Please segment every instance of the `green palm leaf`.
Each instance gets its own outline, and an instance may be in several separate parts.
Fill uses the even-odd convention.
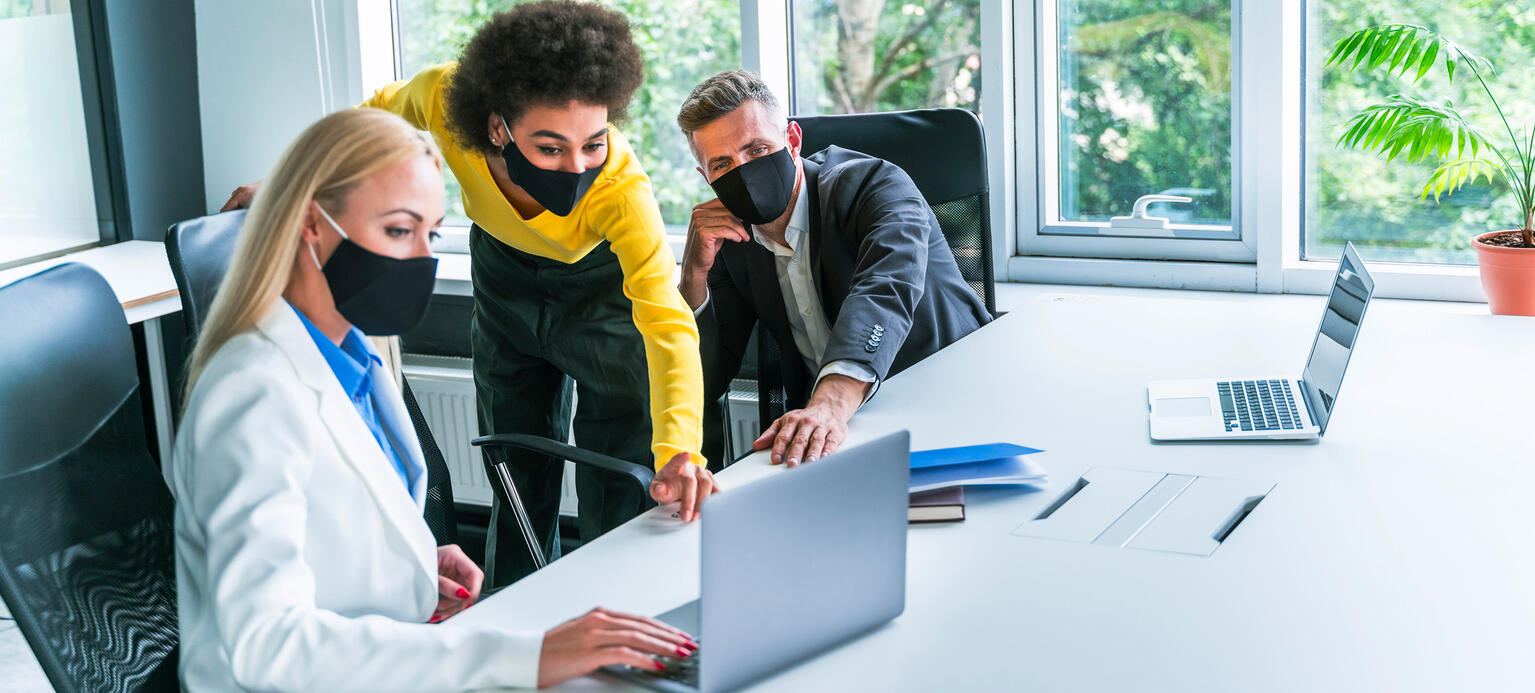
[[[1432,68],[1442,54],[1446,74],[1452,81],[1458,64],[1470,64],[1479,71],[1493,72],[1491,62],[1440,34],[1421,26],[1401,24],[1384,24],[1359,30],[1340,40],[1329,57],[1326,67],[1347,64],[1347,69],[1356,70],[1363,66],[1365,70],[1373,71],[1385,65],[1387,74],[1404,76],[1414,71],[1413,82],[1421,80]]]
[[[1497,176],[1505,173],[1504,167],[1498,162],[1483,158],[1475,157],[1448,162],[1437,167],[1422,190],[1421,198],[1427,198],[1431,193],[1437,203],[1442,194],[1452,194],[1466,185],[1480,178],[1485,178],[1490,184]]]
[[[1386,102],[1365,108],[1350,119],[1338,141],[1339,147],[1377,153],[1389,162],[1400,157],[1410,164],[1430,159],[1440,162],[1425,186],[1421,196],[1450,194],[1481,177],[1492,181],[1497,173],[1508,183],[1517,197],[1527,241],[1535,246],[1535,184],[1535,127],[1523,145],[1484,77],[1494,74],[1491,62],[1425,26],[1386,23],[1357,31],[1338,41],[1328,59],[1326,67],[1339,66],[1349,71],[1385,69],[1386,74],[1421,80],[1437,64],[1442,64],[1447,78],[1453,81],[1458,66],[1468,67],[1488,97],[1509,136],[1511,149],[1502,149],[1490,141],[1449,102],[1433,104],[1403,95],[1394,95]]]
[[[1487,144],[1487,138],[1448,102],[1442,105],[1432,104],[1404,95],[1393,95],[1386,103],[1370,106],[1352,117],[1337,142],[1342,147],[1376,153],[1385,157],[1388,162],[1400,156],[1410,163],[1416,163],[1426,158],[1442,161],[1465,156],[1467,151],[1475,158]]]

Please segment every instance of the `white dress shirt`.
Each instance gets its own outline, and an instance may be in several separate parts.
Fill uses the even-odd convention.
[[[809,224],[809,204],[803,188],[797,192],[785,234],[786,247],[771,239],[756,225],[751,226],[754,240],[774,254],[776,273],[795,347],[809,372],[817,372],[816,385],[828,375],[836,374],[874,385],[864,399],[871,398],[879,383],[877,374],[867,365],[848,360],[837,360],[822,366],[820,362],[829,342],[830,328],[815,281],[808,240]],[[695,317],[709,305],[708,295],[695,311]]]

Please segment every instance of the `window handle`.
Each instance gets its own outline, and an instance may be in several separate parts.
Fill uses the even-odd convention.
[[[1174,237],[1174,233],[1169,227],[1169,220],[1164,217],[1148,216],[1147,211],[1150,204],[1158,202],[1167,202],[1190,203],[1194,201],[1191,197],[1170,195],[1148,194],[1138,198],[1134,204],[1131,216],[1119,216],[1111,218],[1109,226],[1101,230],[1103,235],[1153,237]]]

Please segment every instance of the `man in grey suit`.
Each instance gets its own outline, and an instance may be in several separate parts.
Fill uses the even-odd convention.
[[[778,100],[756,74],[736,69],[715,75],[695,88],[680,110],[677,121],[717,198],[694,207],[683,259],[679,290],[694,310],[700,333],[706,404],[716,401],[739,369],[752,328],[759,323],[785,352],[782,365],[789,410],[754,442],[755,450],[773,446],[772,463],[798,464],[834,452],[845,439],[848,421],[885,379],[968,334],[991,319],[981,300],[963,279],[935,216],[907,174],[890,162],[833,146],[802,160],[800,125],[788,122]]]

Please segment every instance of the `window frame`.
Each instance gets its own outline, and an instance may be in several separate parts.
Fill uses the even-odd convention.
[[[1337,262],[1300,259],[1303,222],[1306,4],[1232,0],[1233,180],[1233,226],[1240,229],[1241,241],[1043,235],[1041,84],[1042,55],[1054,47],[1035,39],[1050,0],[1025,3],[981,3],[981,93],[996,96],[982,100],[993,232],[994,263],[999,281],[1276,293],[1326,294]],[[761,74],[777,94],[792,95],[791,0],[740,0],[742,65]],[[1485,302],[1476,267],[1383,262],[1369,264],[1380,297]],[[394,26],[395,0],[389,0],[388,50],[362,52],[388,55],[394,75],[398,61]],[[467,228],[445,232],[441,252],[467,252]],[[685,241],[685,228],[668,228],[668,243],[679,258]],[[1182,252],[1213,243],[1217,251]]]
[[[1306,3],[1274,3],[1233,0],[1233,124],[1234,224],[1240,224],[1245,244],[1251,242],[1254,257],[1247,261],[1168,260],[1135,239],[1093,238],[1117,249],[1092,258],[1068,245],[1040,242],[1043,149],[1037,138],[1019,137],[1015,143],[1017,212],[1013,219],[1019,251],[1007,261],[1007,279],[1015,281],[1276,293],[1326,294],[1338,263],[1300,258],[1303,233]],[[1381,262],[1366,264],[1377,281],[1377,297],[1485,302],[1476,267],[1467,266]],[[1034,40],[1052,0],[1037,0],[1010,22],[1016,43],[1034,42],[1035,52],[1017,57],[1016,126],[1019,132],[1043,132],[1039,94],[1043,77],[1039,66],[1046,42]]]
[[[1155,238],[1106,235],[1107,223],[1060,221],[1058,85],[1060,72],[1056,25],[1058,0],[1035,1],[1033,16],[1018,15],[1015,27],[1018,36],[1032,36],[1033,52],[1014,56],[1020,73],[1031,77],[1016,84],[1017,93],[1032,89],[1031,109],[1019,108],[1019,118],[1032,118],[1031,128],[1036,136],[1031,150],[1033,190],[1019,189],[1020,200],[1032,196],[1027,216],[1019,214],[1019,246],[1026,255],[1050,256],[1236,262],[1253,262],[1256,257],[1256,241],[1252,228],[1239,218],[1243,200],[1242,179],[1243,147],[1242,60],[1238,0],[1232,0],[1233,31],[1232,42],[1232,128],[1231,151],[1233,220],[1230,226],[1202,225],[1171,225],[1174,230],[1204,234],[1232,233],[1235,238]],[[1128,216],[1130,209],[1120,211]]]
[[[23,256],[0,262],[0,270],[11,269],[97,247],[103,247],[134,239],[126,223],[119,225],[117,220],[129,220],[126,190],[126,176],[121,142],[106,134],[116,127],[111,81],[113,72],[103,10],[94,0],[70,0],[69,7],[80,86],[92,192],[96,204],[97,240],[58,247],[46,252]]]

